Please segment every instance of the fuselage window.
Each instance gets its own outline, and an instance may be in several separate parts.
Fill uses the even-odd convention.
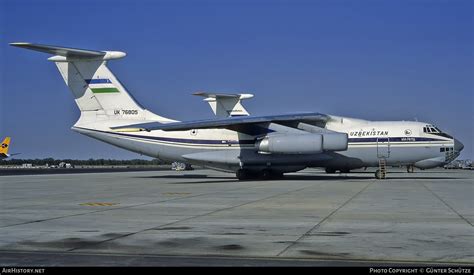
[[[440,152],[445,152],[445,148],[440,148]]]

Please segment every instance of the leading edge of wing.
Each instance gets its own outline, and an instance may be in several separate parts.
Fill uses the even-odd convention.
[[[195,129],[226,128],[233,126],[263,123],[273,123],[293,121],[322,121],[324,122],[329,120],[329,116],[321,113],[301,113],[297,114],[285,114],[281,115],[259,116],[231,117],[231,118],[208,120],[201,120],[185,122],[162,123],[154,122],[134,124],[112,127],[110,128],[116,131],[133,129],[137,129],[149,131],[157,130],[172,131],[181,131]]]

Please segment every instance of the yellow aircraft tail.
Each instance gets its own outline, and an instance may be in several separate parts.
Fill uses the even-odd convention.
[[[5,137],[5,138],[1,144],[0,149],[0,155],[4,156],[8,156],[8,151],[11,138],[9,137]]]

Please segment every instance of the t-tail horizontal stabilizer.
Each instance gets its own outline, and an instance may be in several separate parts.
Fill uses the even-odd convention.
[[[108,61],[125,57],[126,53],[118,51],[102,51],[72,48],[68,47],[20,42],[9,44],[13,46],[30,50],[47,53],[54,55],[47,59],[55,63],[66,84],[70,89],[81,112],[81,118],[75,125],[87,128],[89,124],[99,121],[108,121],[113,124],[118,124],[118,120],[149,121],[153,121],[168,122],[172,120],[153,114],[140,105],[131,95],[107,66]]]
[[[244,99],[248,99],[254,97],[254,94],[230,94],[214,93],[198,92],[193,94],[194,95],[205,97],[204,101],[208,102],[212,109],[214,113],[217,117],[224,117],[245,116],[250,115],[240,102]]]
[[[78,59],[101,60],[108,60],[121,58],[126,56],[126,53],[117,51],[98,51],[82,49],[72,48],[57,46],[38,44],[23,42],[17,42],[9,44],[13,46],[36,51],[47,53],[58,56],[65,57],[68,59]],[[60,58],[54,57],[49,60],[56,61],[60,61]]]

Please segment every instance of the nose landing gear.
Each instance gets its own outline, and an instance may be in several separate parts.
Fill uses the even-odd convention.
[[[384,173],[379,169],[377,169],[375,173],[375,178],[378,179],[385,179],[386,177],[385,173]]]

